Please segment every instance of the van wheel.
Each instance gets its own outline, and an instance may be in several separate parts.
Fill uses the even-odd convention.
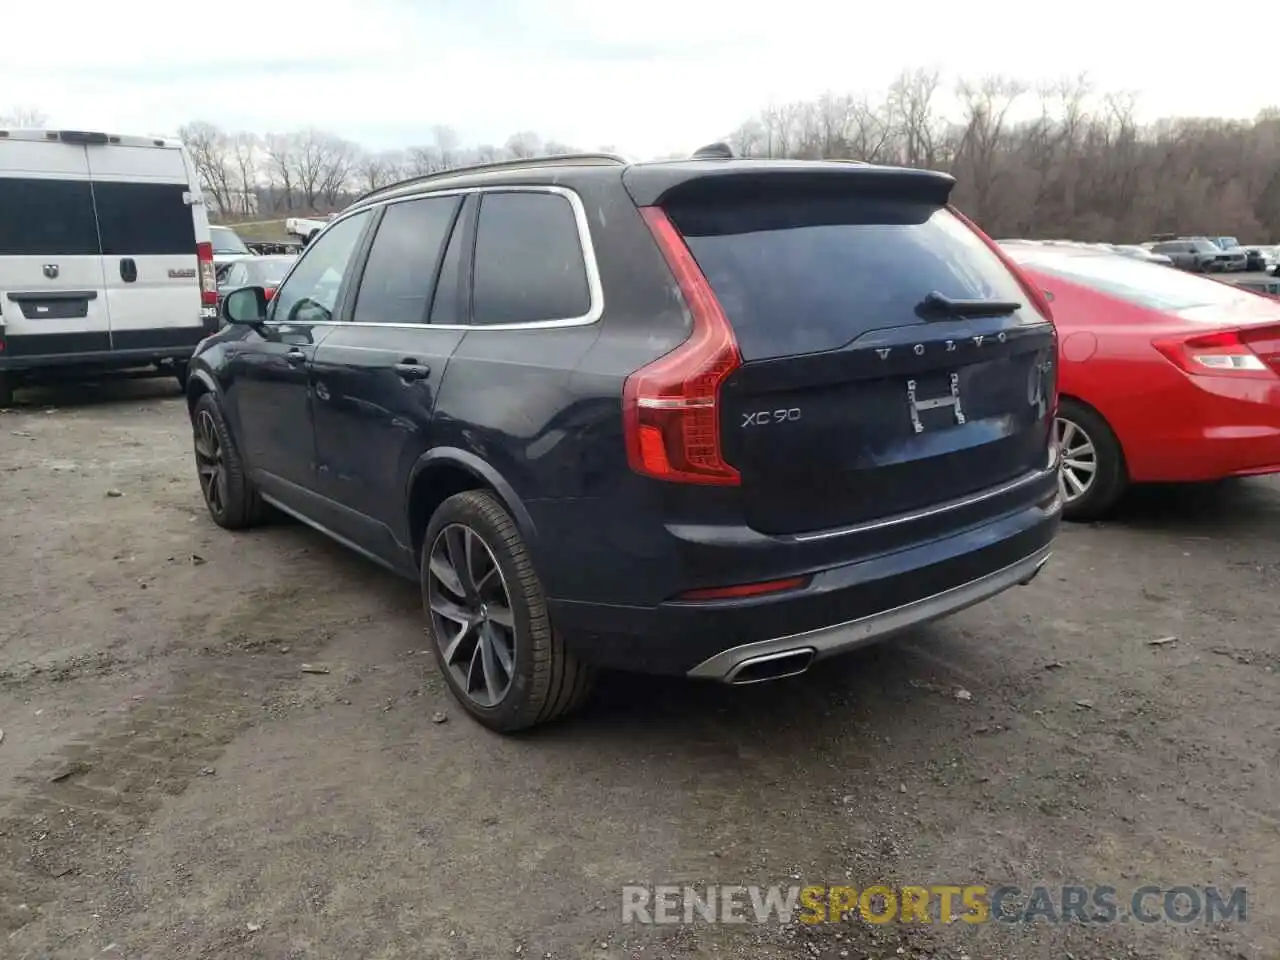
[[[189,363],[186,361],[175,361],[172,369],[175,377],[181,389],[185,390],[188,382],[189,368]]]
[[[488,491],[472,490],[451,496],[437,509],[429,522],[422,548],[420,578],[428,634],[439,667],[454,697],[468,713],[490,729],[508,734],[569,713],[588,697],[595,672],[574,656],[552,630],[540,584],[521,535],[505,507]]]
[[[1120,443],[1103,418],[1091,408],[1070,398],[1060,401],[1055,427],[1060,459],[1059,485],[1063,501],[1063,518],[1070,521],[1086,521],[1100,518],[1112,508],[1127,486],[1127,472]]]
[[[0,373],[0,407],[8,407],[13,405],[15,386],[12,376]]]
[[[202,494],[211,517],[221,527],[232,530],[244,529],[261,523],[266,516],[267,508],[249,477],[234,445],[218,400],[212,393],[206,393],[199,398],[192,412],[195,456]]]

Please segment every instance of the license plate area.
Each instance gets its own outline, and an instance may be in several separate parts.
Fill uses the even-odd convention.
[[[960,390],[960,379],[957,371],[938,374],[927,374],[908,379],[906,383],[907,404],[913,432],[918,435],[927,429],[941,429],[951,426],[962,426],[967,422]]]

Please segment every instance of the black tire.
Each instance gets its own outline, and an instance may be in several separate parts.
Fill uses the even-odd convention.
[[[192,411],[193,441],[202,494],[211,517],[219,526],[231,530],[245,529],[261,523],[266,517],[267,507],[249,477],[232,439],[219,401],[213,393],[206,393],[199,398]],[[210,438],[217,442],[211,449]]]
[[[13,405],[14,401],[15,384],[12,377],[0,372],[0,407],[9,407]]]
[[[1060,443],[1066,439],[1070,445],[1081,433],[1088,440],[1092,450],[1093,475],[1081,493],[1071,481],[1071,475],[1081,478],[1087,471],[1072,468],[1067,455],[1072,451],[1061,445],[1059,452],[1062,458],[1060,486],[1064,500],[1063,517],[1069,521],[1091,521],[1103,517],[1112,509],[1127,487],[1128,479],[1122,448],[1110,427],[1096,411],[1084,404],[1070,398],[1061,400],[1056,428]],[[1089,462],[1087,457],[1071,458],[1082,463]]]
[[[175,361],[172,367],[172,371],[181,389],[185,391],[188,382],[189,372],[189,363],[186,361]]]
[[[587,699],[593,685],[594,670],[570,652],[552,629],[540,583],[521,535],[504,505],[489,491],[476,490],[459,493],[445,500],[429,520],[422,548],[420,582],[428,636],[441,673],[456,700],[472,716],[489,729],[508,734],[570,713]],[[492,656],[486,664],[481,654],[481,631],[491,629],[494,622],[500,624],[503,649],[511,664],[504,689],[491,705],[481,702],[488,690],[468,692],[467,686],[480,658],[484,681],[489,679],[488,666],[502,662]],[[444,551],[443,559],[448,560],[450,538],[476,536],[487,552],[467,575],[463,593],[449,588],[432,567],[433,551]],[[451,620],[432,609],[434,603],[455,598],[459,613],[472,604],[480,611],[472,626],[448,636],[449,626],[463,622]],[[499,589],[508,597],[510,628],[490,616],[485,591]],[[454,647],[454,663],[446,659],[445,645],[469,630],[473,631]],[[491,562],[497,565],[477,578],[477,572]],[[493,571],[501,574],[496,582],[492,577]]]

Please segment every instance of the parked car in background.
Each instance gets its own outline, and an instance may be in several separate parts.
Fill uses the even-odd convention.
[[[1169,266],[1173,265],[1173,260],[1167,255],[1150,251],[1138,245],[1128,244],[1105,244],[1107,248],[1120,255],[1148,262]]]
[[[199,179],[189,154],[180,141],[83,131],[5,130],[0,138],[0,407],[11,403],[14,387],[25,381],[98,370],[154,366],[185,381],[187,361],[196,343],[217,327],[215,280],[208,222],[200,196]]]
[[[1218,281],[1160,268],[1151,264],[1084,251],[1009,243],[1004,249],[1049,293],[1060,340],[1060,406],[1057,420],[1066,518],[1082,520],[1103,516],[1130,482],[1199,481],[1280,472],[1280,302]]]
[[[278,286],[297,259],[294,255],[268,255],[243,257],[219,266],[217,272],[218,299],[219,305],[228,291],[247,286],[257,286],[263,288],[265,297],[270,300]]]
[[[252,252],[235,231],[231,227],[213,225],[209,227],[213,252],[213,261],[216,268],[243,257],[252,256]]]
[[[420,583],[432,651],[454,697],[480,723],[508,732],[558,716],[584,699],[595,667],[612,667],[746,684],[798,674],[817,661],[980,601],[1035,576],[1048,556],[1061,511],[1053,431],[1057,345],[1046,299],[982,232],[947,206],[954,181],[945,174],[837,162],[701,159],[633,164],[608,154],[512,161],[415,179],[360,199],[318,234],[270,301],[258,287],[231,291],[223,302],[228,328],[201,344],[188,394],[201,489],[214,522],[232,530],[257,523],[271,503]]]
[[[1225,266],[1227,254],[1206,238],[1185,238],[1181,239],[1154,242],[1147,249],[1154,253],[1169,257],[1173,264],[1180,269],[1198,273],[1222,271]]]
[[[302,240],[304,245],[309,244],[314,237],[322,230],[333,217],[333,215],[323,218],[286,218],[284,230],[290,236],[296,237]]]

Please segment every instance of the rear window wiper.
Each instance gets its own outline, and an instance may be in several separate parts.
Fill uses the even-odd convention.
[[[918,313],[944,314],[948,316],[962,318],[1007,316],[1022,308],[1022,303],[1015,301],[988,299],[957,299],[933,290],[915,307]]]

